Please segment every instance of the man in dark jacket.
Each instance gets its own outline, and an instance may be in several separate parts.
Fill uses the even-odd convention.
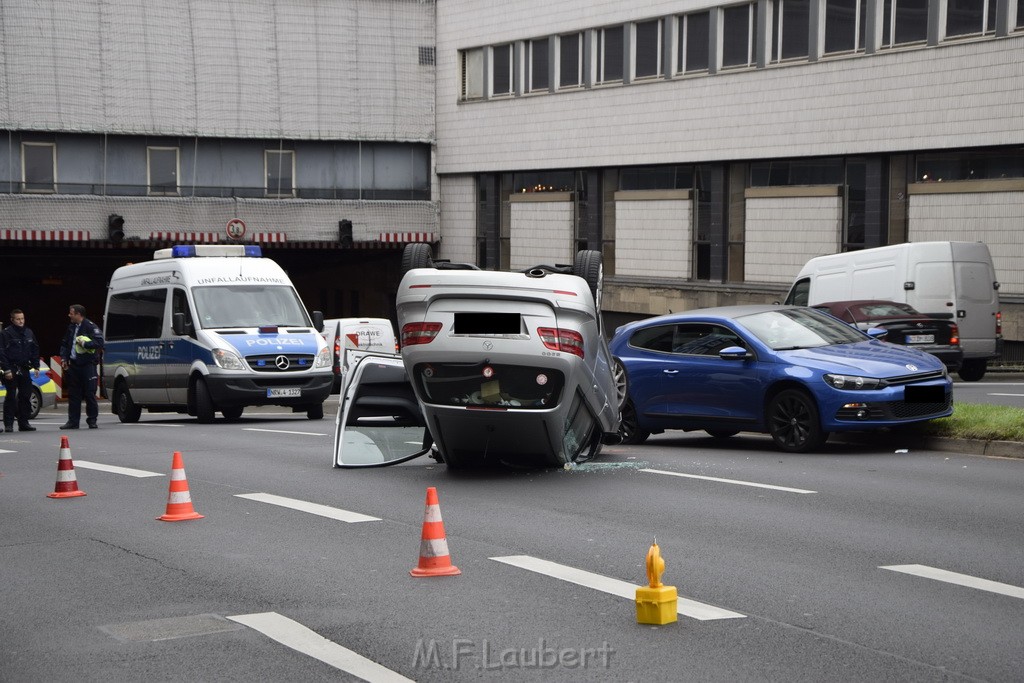
[[[13,432],[16,418],[21,432],[36,431],[29,423],[31,408],[32,381],[30,373],[39,374],[39,348],[35,335],[25,324],[25,316],[22,310],[14,309],[11,313],[11,324],[0,333],[0,362],[6,394],[3,411],[4,429],[9,432]]]
[[[98,380],[97,366],[104,343],[103,334],[99,327],[86,317],[86,308],[78,303],[69,307],[68,317],[70,324],[61,344],[60,355],[65,372],[64,376],[67,383],[69,396],[68,409],[68,421],[60,428],[65,429],[78,429],[81,415],[81,402],[85,399],[87,423],[90,429],[97,429],[98,407],[96,396]]]

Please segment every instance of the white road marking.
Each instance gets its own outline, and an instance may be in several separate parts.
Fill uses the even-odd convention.
[[[1024,588],[989,580],[922,565],[914,564],[910,565],[881,566],[880,568],[949,583],[1024,599]]]
[[[252,494],[236,494],[237,497],[275,505],[351,523],[371,521],[380,521],[380,518],[370,516],[355,512],[300,500],[283,497],[265,493],[254,493]]]
[[[1024,393],[991,393],[987,395],[993,396],[1016,397],[1024,397]]]
[[[16,453],[19,451],[11,450],[0,449],[0,453]]]
[[[817,493],[816,491],[785,487],[744,481],[681,473],[654,469],[641,469],[640,472],[644,472],[668,475],[672,476],[697,479],[761,488],[790,492],[805,494]]]
[[[411,680],[323,637],[299,623],[274,612],[231,616],[226,619],[245,625],[290,648],[364,680],[376,683],[407,682]]]
[[[130,476],[138,478],[164,476],[163,474],[142,470],[110,465],[75,459],[73,463],[75,467],[102,471]]]
[[[624,581],[530,556],[522,555],[518,556],[493,557],[489,559],[613,595],[635,601],[637,585]],[[699,602],[679,595],[677,605],[678,614],[703,621],[723,619],[744,618],[746,615]]]
[[[144,423],[141,422],[137,423],[122,423],[123,426],[134,427],[182,427],[187,425],[176,423]]]
[[[301,435],[322,436],[328,436],[324,433],[318,433],[298,431],[252,428],[243,428],[244,431],[267,432],[273,433]]]

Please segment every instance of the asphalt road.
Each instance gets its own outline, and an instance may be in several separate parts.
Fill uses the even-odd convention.
[[[988,373],[980,382],[965,382],[956,380],[954,386],[954,400],[960,402],[1011,406],[1024,409],[1024,373]]]
[[[219,680],[509,680],[848,681],[1019,680],[1024,666],[1024,548],[1019,524],[1024,512],[1024,461],[830,442],[822,454],[779,454],[765,437],[744,435],[720,442],[699,434],[660,434],[641,447],[609,447],[598,461],[572,470],[499,470],[454,475],[425,457],[393,468],[352,471],[330,468],[332,420],[314,421],[270,410],[248,411],[240,422],[203,425],[179,416],[144,414],[139,425],[123,425],[104,412],[100,429],[68,432],[80,498],[48,499],[54,489],[63,413],[44,413],[34,434],[0,434],[0,681]],[[677,624],[637,625],[632,590],[645,582],[644,558],[655,537],[668,567],[662,579],[681,594]],[[419,561],[425,490],[437,487],[450,556],[461,576],[414,578],[408,573]],[[169,523],[155,520],[167,507],[172,452],[181,451],[191,498],[202,519]],[[347,512],[372,518],[354,522]]]

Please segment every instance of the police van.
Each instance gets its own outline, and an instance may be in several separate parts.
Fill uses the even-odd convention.
[[[331,353],[320,333],[323,315],[317,310],[311,318],[286,273],[271,259],[263,258],[259,245],[181,245],[155,251],[153,260],[117,268],[109,283],[104,322],[105,343],[103,378],[114,412],[122,422],[137,422],[142,411],[187,413],[208,424],[218,411],[228,420],[238,419],[246,406],[281,405],[306,413],[309,419],[320,419],[333,382]]]

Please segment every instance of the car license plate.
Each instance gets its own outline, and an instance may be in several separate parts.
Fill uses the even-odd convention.
[[[945,400],[945,391],[943,387],[939,385],[925,386],[912,386],[905,386],[904,397],[905,402],[910,403],[943,403]]]
[[[267,397],[270,398],[297,397],[301,397],[301,388],[296,388],[287,387],[283,388],[267,388]]]
[[[923,344],[934,343],[935,339],[933,334],[911,334],[906,336],[906,344]]]

